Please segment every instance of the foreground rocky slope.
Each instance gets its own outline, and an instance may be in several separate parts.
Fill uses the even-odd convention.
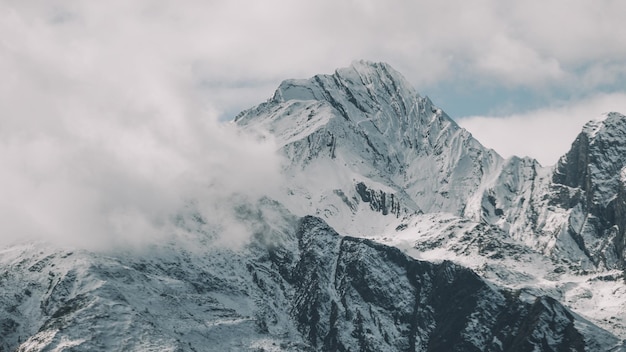
[[[414,260],[394,248],[363,239],[340,236],[320,219],[311,217],[296,220],[273,202],[263,201],[261,206],[240,207],[240,213],[256,232],[249,245],[238,250],[216,247],[215,235],[198,220],[188,219],[186,226],[199,229],[193,250],[180,242],[157,246],[147,250],[103,254],[50,248],[34,244],[0,251],[2,290],[0,301],[5,313],[0,321],[1,349],[7,351],[75,350],[86,351],[109,350],[212,351],[238,350],[265,351],[484,351],[505,351],[618,350],[619,340],[610,334],[577,317],[550,297],[540,297],[530,304],[519,300],[517,292],[495,289],[469,270],[449,262],[436,264]]]

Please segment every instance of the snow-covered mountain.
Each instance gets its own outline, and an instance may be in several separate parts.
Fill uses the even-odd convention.
[[[419,213],[446,213],[497,226],[534,249],[559,256],[578,264],[582,270],[623,268],[625,243],[623,220],[624,204],[623,193],[626,162],[626,120],[621,114],[611,113],[586,125],[567,155],[563,156],[556,167],[543,167],[534,159],[514,157],[504,161],[496,152],[484,147],[427,98],[420,97],[403,77],[386,64],[357,61],[347,68],[338,69],[333,75],[319,75],[307,80],[286,80],[267,102],[241,113],[234,121],[245,128],[269,131],[274,135],[290,163],[285,168],[291,179],[286,197],[281,200],[297,213],[322,215],[333,226],[351,235],[378,234],[393,220],[372,214],[369,210],[400,218]]]
[[[332,75],[319,75],[307,80],[288,80],[282,83],[269,101],[237,115],[235,122],[248,129],[267,130],[274,135],[290,163],[285,169],[291,180],[288,196],[281,200],[300,215],[315,213],[322,216],[334,227],[345,233],[354,235],[379,233],[389,222],[388,214],[399,218],[418,213],[447,212],[462,216],[478,217],[480,211],[470,199],[480,197],[482,185],[494,178],[503,161],[494,151],[484,148],[465,130],[461,128],[427,98],[420,97],[401,75],[386,64],[359,61],[347,68],[339,69]],[[380,216],[373,216],[367,209],[378,211]]]
[[[428,99],[419,95],[401,75],[386,64],[359,61],[330,75],[283,82],[271,99],[238,115],[234,122],[245,131],[273,135],[285,157],[283,190],[259,201],[239,200],[230,205],[239,224],[253,235],[243,247],[231,248],[219,239],[234,230],[206,218],[192,203],[173,218],[182,232],[166,241],[137,248],[97,251],[60,247],[40,242],[0,248],[0,351],[124,350],[153,351],[626,351],[626,285],[624,279],[626,236],[626,117],[614,112],[586,125],[567,155],[554,167],[543,167],[530,158],[503,158],[477,141]]]
[[[246,129],[268,131],[274,135],[290,163],[285,166],[285,173],[289,176],[281,202],[298,215],[316,214],[344,234],[371,238],[403,248],[417,258],[451,259],[473,268],[499,284],[535,295],[548,294],[563,301],[603,326],[626,338],[626,288],[623,284],[624,256],[624,178],[626,163],[626,117],[613,112],[586,125],[569,152],[556,166],[542,167],[535,159],[514,157],[504,160],[495,152],[484,147],[427,98],[420,97],[402,76],[386,64],[359,61],[330,75],[319,75],[307,80],[284,81],[267,102],[241,113],[234,121]],[[608,305],[607,296],[613,296]]]

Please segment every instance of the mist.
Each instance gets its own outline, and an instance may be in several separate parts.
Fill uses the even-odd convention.
[[[551,107],[538,109],[523,113],[513,114],[496,117],[490,116],[471,116],[457,120],[459,124],[468,130],[482,143],[507,158],[516,155],[521,157],[528,156],[535,158],[544,166],[555,165],[561,156],[566,154],[579,133],[587,122],[600,118],[606,113],[614,111],[622,113],[626,112],[626,94],[620,93],[600,94],[591,98],[574,101],[557,102]]]
[[[222,223],[234,217],[224,216],[234,196],[253,199],[270,194],[279,183],[281,160],[271,139],[243,135],[232,124],[218,121],[219,114],[207,96],[197,88],[193,73],[194,51],[185,47],[183,32],[151,24],[150,19],[122,8],[113,26],[102,22],[113,19],[115,6],[105,9],[98,6],[82,9],[81,18],[65,12],[54,13],[54,5],[3,13],[0,70],[6,74],[0,84],[0,182],[3,196],[0,200],[0,245],[26,240],[37,239],[61,245],[101,248],[113,245],[135,245],[162,240],[176,231],[172,218],[192,201],[209,217],[218,217]],[[39,16],[24,16],[24,12],[39,15],[38,10],[49,11]],[[239,235],[235,242],[246,240]]]

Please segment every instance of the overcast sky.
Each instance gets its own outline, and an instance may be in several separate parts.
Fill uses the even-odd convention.
[[[0,156],[3,163],[0,181],[7,187],[0,208],[16,229],[28,224],[34,233],[45,227],[57,233],[87,231],[98,220],[115,229],[135,214],[144,214],[144,222],[132,226],[156,226],[154,219],[172,209],[157,204],[175,204],[178,192],[191,192],[193,182],[230,185],[224,189],[256,188],[252,178],[221,178],[214,170],[227,168],[231,174],[274,173],[278,163],[271,151],[271,141],[259,149],[251,142],[233,142],[236,132],[220,122],[231,119],[240,111],[268,99],[283,78],[306,78],[318,73],[329,73],[358,59],[388,62],[406,77],[422,95],[426,95],[486,145],[504,155],[529,155],[550,166],[565,152],[584,123],[608,111],[626,112],[626,2],[616,0],[504,1],[500,0],[454,1],[363,0],[163,1],[0,0]],[[64,221],[82,218],[73,230],[65,228]],[[51,213],[34,225],[30,214]]]
[[[149,0],[92,2],[73,0],[3,0],[0,5],[0,64],[3,71],[3,90],[15,91],[15,81],[31,85],[13,93],[31,101],[45,89],[55,89],[54,94],[77,98],[77,90],[85,94],[105,94],[104,89],[121,90],[120,95],[152,96],[153,100],[186,99],[185,104],[210,110],[222,119],[230,119],[241,110],[265,101],[283,78],[308,78],[317,73],[330,73],[356,59],[388,62],[408,78],[422,95],[426,95],[490,146],[504,153],[528,153],[546,163],[554,163],[584,122],[606,111],[626,109],[626,32],[623,20],[626,3],[618,0],[504,1],[496,0],[427,2],[398,0],[296,1],[278,0],[256,1],[169,1]],[[567,132],[549,130],[555,145],[561,145],[556,155],[552,147],[529,149],[532,136],[545,123],[552,128],[555,118]],[[513,130],[520,140],[513,138],[506,147],[490,136],[495,126],[482,127],[487,121],[506,131]],[[21,119],[41,119],[40,114],[29,110]],[[498,121],[481,119],[463,120],[467,116],[506,118]],[[157,92],[159,85],[169,86],[169,93]]]

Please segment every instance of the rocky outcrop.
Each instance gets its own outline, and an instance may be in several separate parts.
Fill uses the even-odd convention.
[[[560,159],[552,178],[555,194],[566,194],[571,196],[555,198],[555,203],[566,209],[571,209],[568,233],[576,242],[584,253],[598,266],[609,268],[625,268],[624,237],[624,210],[623,173],[626,167],[626,116],[616,113],[609,113],[602,119],[588,123],[573,143],[569,152]]]
[[[392,214],[399,218],[401,211],[401,205],[394,193],[387,193],[382,191],[378,191],[368,188],[364,183],[360,182],[355,185],[356,191],[362,201],[370,204],[371,209],[375,211],[380,212],[384,215]]]
[[[497,290],[486,283],[470,270],[445,261],[440,264],[417,261],[408,257],[395,248],[378,244],[368,240],[339,236],[320,219],[308,217],[301,220],[297,233],[301,252],[298,260],[292,263],[278,262],[278,266],[288,266],[292,272],[287,278],[295,291],[291,308],[299,330],[317,351],[379,351],[383,350],[402,351],[559,351],[564,350],[585,351],[598,342],[583,336],[576,326],[576,319],[567,309],[551,298],[541,297],[530,303],[521,302],[514,292]]]

